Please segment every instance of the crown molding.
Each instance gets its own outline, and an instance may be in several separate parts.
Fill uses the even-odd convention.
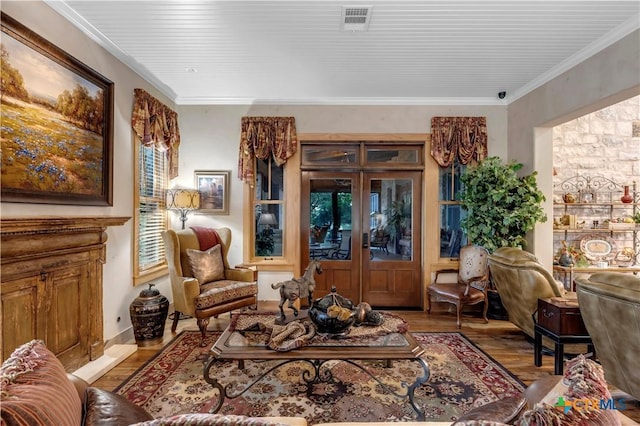
[[[108,38],[100,31],[81,16],[73,9],[67,5],[65,1],[57,0],[43,0],[46,4],[69,21],[91,39],[110,53],[145,80],[170,99],[175,101],[177,94],[168,86],[160,80],[147,69],[133,58],[127,54]]]
[[[414,105],[481,105],[486,106],[503,105],[507,105],[506,100],[490,98],[306,98],[284,99],[264,99],[242,98],[183,97],[177,97],[175,101],[177,105],[361,105],[365,106],[370,105],[405,105],[409,106]]]
[[[620,40],[640,28],[640,13],[632,16],[626,21],[602,37],[563,61],[561,63],[522,86],[509,95],[509,103],[514,101],[538,88],[589,58]]]
[[[437,98],[371,98],[367,97],[351,98],[346,97],[342,98],[308,98],[274,99],[236,98],[196,97],[177,97],[175,101],[177,105],[328,105],[351,105],[374,106],[378,105],[401,106],[431,106],[440,105],[463,106],[502,106],[507,105],[506,99],[504,100],[480,97],[476,98],[441,97]]]

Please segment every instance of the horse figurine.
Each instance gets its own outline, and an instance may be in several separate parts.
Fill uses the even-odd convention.
[[[314,273],[322,274],[322,270],[321,263],[317,260],[311,260],[302,277],[273,284],[271,284],[272,289],[280,289],[280,299],[279,308],[281,313],[280,322],[283,323],[286,319],[284,311],[284,304],[288,300],[288,308],[292,309],[296,318],[299,312],[294,303],[301,298],[306,297],[310,307],[313,301],[313,293],[315,286]]]

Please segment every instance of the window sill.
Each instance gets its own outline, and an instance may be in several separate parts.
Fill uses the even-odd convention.
[[[167,265],[162,265],[164,266],[158,267],[153,269],[139,274],[133,277],[133,282],[134,286],[147,283],[152,280],[158,278],[169,275],[169,271]]]
[[[291,271],[294,266],[292,263],[287,261],[283,259],[261,259],[251,262],[246,262],[237,266],[248,268],[254,268],[258,271]]]

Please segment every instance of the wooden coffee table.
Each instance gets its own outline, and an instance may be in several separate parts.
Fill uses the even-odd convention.
[[[420,421],[425,420],[425,412],[414,402],[414,390],[429,379],[430,374],[428,365],[421,356],[424,352],[411,333],[405,330],[398,332],[379,330],[371,335],[352,337],[348,335],[339,339],[328,338],[319,334],[307,344],[297,349],[286,351],[276,351],[268,347],[269,334],[262,331],[239,330],[235,329],[233,320],[211,348],[209,358],[204,367],[204,379],[219,391],[219,399],[210,412],[215,413],[220,409],[225,399],[232,399],[240,396],[269,374],[287,364],[294,362],[304,362],[313,370],[302,369],[302,379],[309,384],[330,381],[332,376],[327,362],[336,360],[351,364],[375,379],[386,391],[401,399],[407,398]],[[412,383],[401,382],[400,387],[407,390],[403,395],[388,386],[370,372],[361,362],[370,360],[385,361],[388,367],[394,360],[406,360],[416,362],[421,368],[421,373],[415,378],[411,377]],[[244,363],[251,361],[276,361],[268,366],[263,373],[244,388],[236,392],[232,391],[234,383],[221,384],[217,377],[211,376],[211,370],[218,361],[238,361],[239,369],[244,369]]]

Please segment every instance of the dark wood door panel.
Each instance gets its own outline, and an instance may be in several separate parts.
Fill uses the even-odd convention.
[[[421,294],[419,284],[419,278],[413,269],[392,269],[388,270],[375,270],[370,272],[363,283],[364,288],[363,290],[368,296],[367,302],[376,307],[395,307],[412,308],[421,307],[421,299],[415,296]]]

